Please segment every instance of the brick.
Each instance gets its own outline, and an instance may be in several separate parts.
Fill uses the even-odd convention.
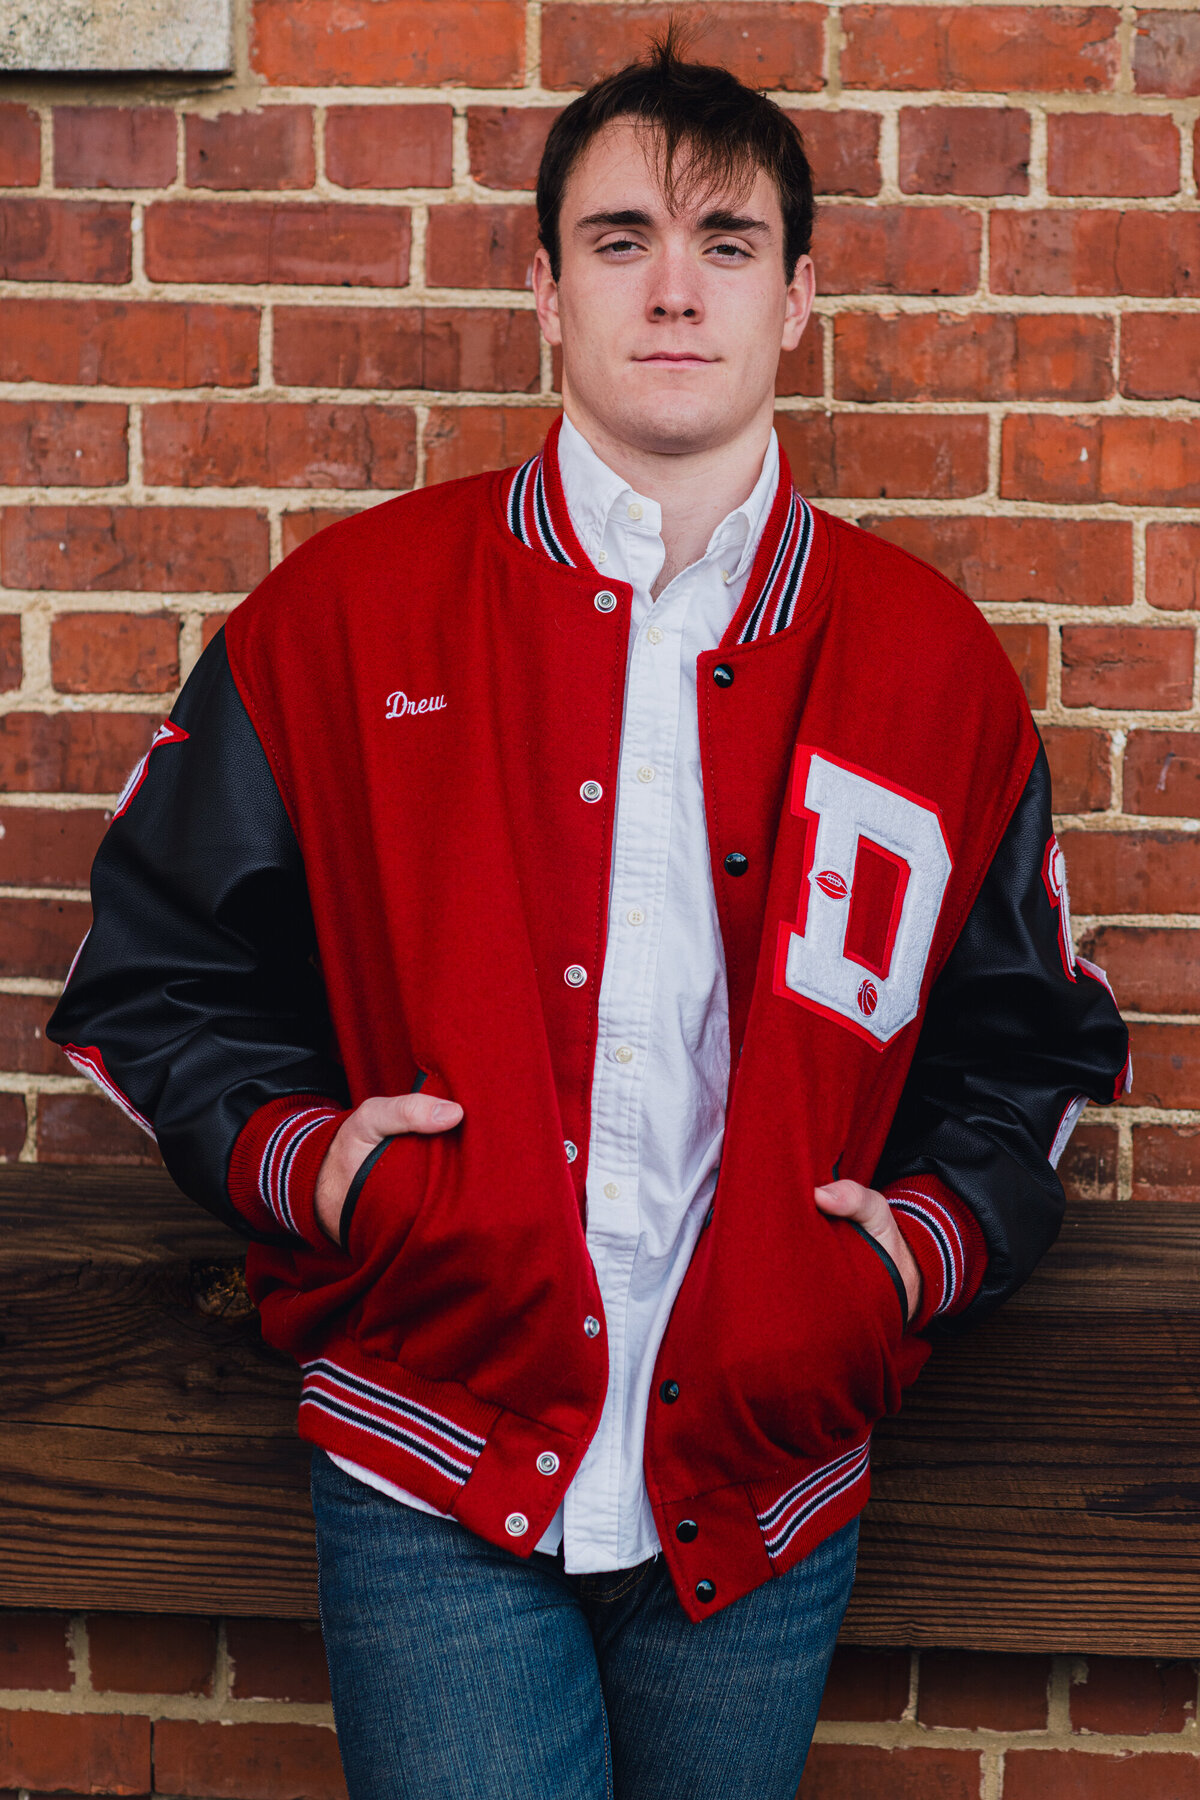
[[[326,1703],[330,1696],[328,1670],[319,1626],[296,1621],[261,1618],[230,1618],[226,1625],[227,1644],[233,1670],[231,1692],[234,1699],[268,1699],[297,1702]]]
[[[839,1645],[835,1650],[821,1704],[820,1717],[823,1721],[852,1722],[899,1721],[908,1703],[910,1676],[910,1658],[907,1651],[863,1649]]]
[[[87,1164],[107,1166],[161,1167],[161,1157],[153,1139],[124,1115],[112,1101],[97,1093],[57,1093],[39,1095],[37,1130],[37,1161],[49,1164]],[[59,1072],[69,1074],[73,1070],[60,1057]],[[165,1673],[170,1680],[170,1665]]]
[[[0,578],[9,587],[166,592],[244,592],[263,578],[269,568],[269,533],[265,515],[249,509],[168,506],[131,508],[46,506],[5,508],[0,516]]]
[[[1135,90],[1140,93],[1159,94],[1179,99],[1200,93],[1200,15],[1189,9],[1185,11],[1144,11],[1137,14],[1133,43],[1133,69]]]
[[[72,1676],[67,1640],[67,1615],[61,1613],[0,1610],[0,1688],[23,1688],[65,1691],[71,1686]],[[5,998],[7,1005],[16,995]],[[44,1010],[47,1002],[39,1001]]]
[[[1065,706],[1124,707],[1164,711],[1183,711],[1191,705],[1196,634],[1189,628],[1064,625],[1062,632],[1062,696]]]
[[[1068,295],[1095,297],[1113,294],[1154,297],[1193,297],[1200,293],[1200,217],[1191,211],[1172,212],[1058,209],[1050,211],[997,210],[990,218],[991,286],[996,293]]]
[[[108,823],[108,814],[97,808],[59,810],[39,807],[21,806],[0,809],[0,883],[17,886],[86,887],[93,857]]]
[[[282,385],[351,388],[464,390],[488,392],[536,391],[539,381],[539,338],[536,317],[531,311],[494,308],[277,308],[274,316],[274,375]]]
[[[409,280],[411,224],[408,208],[337,203],[269,202],[165,201],[150,204],[146,216],[146,269],[154,281],[266,283],[403,288]]]
[[[1127,1098],[1126,1104],[1166,1108],[1200,1109],[1200,1027],[1183,1024],[1136,1022],[1131,1025],[1131,1046],[1135,1076],[1135,1092]]]
[[[778,414],[776,424],[798,487],[813,497],[883,497],[964,498],[983,491],[987,482],[987,420],[980,417],[842,413]]]
[[[346,188],[448,187],[452,180],[452,108],[447,105],[332,106],[326,114],[326,172],[331,181]]]
[[[790,115],[799,126],[812,169],[815,192],[819,195],[836,194],[869,197],[878,193],[881,185],[879,150],[881,121],[877,114],[852,110],[830,112],[803,110]]]
[[[20,686],[23,676],[21,621],[20,614],[0,614],[0,691],[10,691]]]
[[[1046,725],[1040,728],[1051,773],[1053,799],[1056,811],[1067,814],[1106,810],[1111,798],[1111,777],[1108,735],[1103,731]]]
[[[525,11],[522,0],[439,0],[435,7],[426,0],[255,0],[252,8],[251,65],[269,83],[291,86],[326,85],[405,87],[459,83],[483,88],[518,87],[524,79]]]
[[[824,321],[817,317],[811,317],[797,350],[782,353],[776,375],[775,392],[777,396],[819,396],[824,390]]]
[[[711,0],[704,7],[704,32],[692,51],[696,59],[727,68],[740,80],[757,89],[817,91],[824,78],[824,8],[782,0],[770,5],[751,0]],[[643,56],[649,35],[664,28],[674,12],[670,4],[559,4],[547,7],[542,20],[542,79],[547,88],[586,88],[603,75]]]
[[[1007,1731],[1038,1730],[1047,1728],[1050,1657],[929,1650],[921,1653],[918,1683],[917,1718],[923,1726],[940,1726]]]
[[[1136,1011],[1172,1014],[1200,1012],[1200,930],[1152,926],[1106,926],[1093,929],[1079,942],[1082,953],[1105,969],[1123,1006]]]
[[[75,1715],[33,1711],[0,1711],[0,1783],[42,1791],[66,1790],[75,1793],[141,1795],[149,1792],[151,1779],[149,1718],[99,1714]]]
[[[0,974],[10,978],[63,979],[89,923],[90,910],[87,902],[52,898],[0,899]]]
[[[35,109],[19,104],[2,104],[0,108],[0,187],[36,186],[40,177],[40,122]]]
[[[1029,190],[1030,120],[1027,112],[1015,108],[935,107],[901,109],[899,117],[899,185],[905,193],[973,195],[1022,195]]]
[[[5,1070],[40,1075],[69,1073],[59,1048],[46,1037],[45,1027],[53,1002],[43,996],[7,994],[0,1010],[0,1057]],[[3,1633],[0,1629],[0,1688],[22,1684],[6,1676],[3,1655]],[[53,1686],[53,1682],[36,1680],[31,1684],[36,1687]]]
[[[811,1749],[796,1800],[885,1800],[965,1800],[979,1800],[982,1760],[976,1751],[916,1748],[894,1749],[852,1744],[815,1743]]]
[[[410,407],[295,403],[189,402],[180,400],[146,408],[143,426],[145,470],[149,482],[187,487],[257,485],[284,487],[408,488],[416,478],[415,415]]]
[[[9,485],[102,485],[124,481],[127,470],[127,408],[117,404],[73,401],[38,401],[30,402],[0,402],[0,482]]]
[[[177,160],[177,130],[174,112],[162,107],[97,106],[93,107],[56,107],[53,112],[54,180],[57,187],[156,189],[169,185],[175,179]]]
[[[1065,832],[1059,834],[1069,870],[1073,908],[1077,914],[1200,913],[1200,839],[1188,832],[1136,831],[1114,832]]]
[[[993,629],[1021,682],[1030,705],[1035,710],[1045,708],[1047,701],[1048,655],[1048,628],[1044,625],[1021,622],[1007,623],[993,623]]]
[[[327,526],[340,520],[355,516],[357,509],[314,509],[284,512],[282,522],[283,552],[285,556]],[[214,631],[227,615],[212,615],[214,622]]]
[[[979,602],[1039,601],[1058,604],[1128,604],[1133,600],[1132,537],[1128,524],[1118,521],[989,517],[863,517],[861,524],[935,566]]]
[[[562,108],[555,107],[470,106],[467,110],[467,133],[469,164],[472,176],[481,185],[492,189],[532,191],[535,187],[538,167],[548,131]]]
[[[0,199],[0,279],[111,283],[127,282],[131,271],[131,206],[117,202],[71,201],[19,197]]]
[[[217,1643],[216,1621],[190,1616],[137,1615],[99,1612],[88,1615],[87,1627],[92,1685],[99,1692],[144,1693],[204,1696],[212,1693]]]
[[[813,238],[819,290],[827,294],[960,294],[974,291],[978,283],[981,230],[979,216],[961,208],[865,206],[849,204],[822,209]]]
[[[537,238],[536,214],[531,206],[481,203],[432,207],[429,215],[426,254],[428,284],[442,287],[522,289],[528,287]]]
[[[205,615],[201,623],[201,648],[205,649],[227,622],[229,616],[228,612],[218,612]]]
[[[196,1722],[186,1720],[157,1720],[155,1727],[155,1790],[179,1796],[202,1796],[206,1800],[344,1800],[345,1790],[334,1731],[313,1725]]]
[[[434,407],[430,412],[425,432],[426,481],[429,485],[486,470],[517,465],[539,449],[559,410],[551,407]]]
[[[24,1097],[19,1094],[1,1094],[0,1099],[0,1162],[6,1163],[18,1160],[24,1147],[28,1133],[28,1118]]]
[[[1113,89],[1119,68],[1118,9],[1107,7],[854,5],[842,8],[843,45],[840,65],[842,81],[849,87],[996,92],[1099,92]]]
[[[1200,1201],[1200,1127],[1157,1125],[1135,1125],[1133,1129],[1133,1173],[1132,1196],[1135,1201],[1195,1204]]]
[[[1179,191],[1180,149],[1178,129],[1170,117],[1114,114],[1052,114],[1048,120],[1047,188],[1050,193],[1064,195],[1140,197],[1169,196]]]
[[[1081,503],[1112,502],[1129,505],[1200,506],[1200,428],[1195,420],[1146,416],[1072,419],[1055,415],[1030,416],[1008,416],[1002,428],[1001,494],[1007,498]]]
[[[1200,1793],[1200,1762],[1191,1754],[1106,1755],[1032,1749],[1007,1752],[1004,1775],[1004,1800],[1099,1800],[1194,1800]]]
[[[1118,1135],[1114,1126],[1080,1125],[1073,1132],[1056,1170],[1066,1192],[1068,1203],[1076,1201],[1112,1201],[1117,1199]]]
[[[1177,611],[1200,608],[1200,524],[1150,523],[1146,533],[1146,598],[1157,609]]]
[[[257,381],[259,313],[256,307],[144,301],[67,300],[42,296],[34,300],[12,298],[0,301],[0,380],[92,385],[169,387],[244,386]]]
[[[99,612],[67,614],[54,619],[51,629],[51,669],[53,686],[63,693],[162,693],[174,690],[179,684],[179,619],[170,613],[140,614]]]
[[[1133,398],[1149,400],[1200,399],[1200,315],[1125,314],[1121,328],[1121,392]]]
[[[1190,732],[1135,730],[1129,734],[1124,757],[1124,808],[1127,813],[1200,818],[1200,735]]]
[[[149,743],[157,722],[149,714],[12,712],[0,717],[0,790],[14,792],[118,793]]]
[[[273,106],[252,111],[229,112],[213,116],[192,115],[185,119],[185,177],[189,187],[225,190],[277,190],[310,188],[315,180],[314,113],[306,106]]]
[[[845,313],[835,320],[835,396],[859,402],[979,399],[1058,399],[1082,401],[1106,398],[1111,392],[1112,323],[1108,319],[1075,315],[1002,315]]]

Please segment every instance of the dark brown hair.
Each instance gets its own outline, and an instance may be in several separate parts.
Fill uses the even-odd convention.
[[[789,115],[764,95],[745,86],[725,69],[683,59],[685,33],[674,20],[663,35],[650,41],[647,55],[597,83],[569,105],[551,127],[540,163],[536,196],[540,239],[548,254],[555,280],[561,269],[560,212],[568,176],[587,146],[612,121],[633,118],[655,142],[664,192],[670,205],[677,201],[680,169],[689,192],[746,189],[760,168],[774,181],[783,214],[785,273],[790,281],[798,258],[810,249],[814,210],[811,172],[799,130]]]

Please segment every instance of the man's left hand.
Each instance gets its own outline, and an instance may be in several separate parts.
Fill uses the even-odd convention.
[[[815,1188],[815,1200],[819,1209],[830,1216],[846,1218],[861,1226],[885,1249],[900,1271],[908,1299],[908,1320],[914,1317],[921,1301],[922,1279],[920,1270],[898,1226],[886,1197],[881,1193],[848,1179],[842,1179]]]

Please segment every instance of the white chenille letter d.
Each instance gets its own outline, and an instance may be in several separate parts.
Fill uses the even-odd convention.
[[[881,1048],[917,1016],[924,976],[953,863],[936,807],[866,774],[803,747],[797,754],[791,803],[793,812],[807,819],[805,870],[795,921],[780,925],[775,990],[824,1015],[834,1017]],[[860,904],[851,947],[847,946],[857,899]]]

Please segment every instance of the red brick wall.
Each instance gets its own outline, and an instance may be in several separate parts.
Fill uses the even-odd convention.
[[[0,1158],[138,1163],[153,1150],[49,1048],[40,1028],[86,918],[86,870],[115,794],[213,626],[275,560],[327,520],[413,486],[524,456],[555,411],[552,363],[539,345],[525,282],[534,240],[530,185],[545,124],[572,90],[635,49],[667,7],[511,0],[244,0],[236,75],[224,80],[8,81],[0,105],[0,1062]],[[1200,872],[1195,627],[1200,601],[1200,209],[1200,14],[1193,6],[825,5],[813,0],[722,0],[705,6],[704,52],[771,90],[801,118],[821,187],[817,318],[780,378],[780,431],[806,493],[938,563],[980,602],[1024,678],[1051,753],[1080,943],[1108,967],[1134,1023],[1136,1088],[1128,1104],[1090,1114],[1065,1168],[1073,1191],[1121,1203],[1200,1200]],[[1193,1670],[1062,1662],[998,1662],[926,1656],[912,1702],[907,1658],[845,1663],[805,1795],[999,1796],[1043,1795],[1132,1800],[1198,1791]],[[12,1726],[0,1786],[147,1790],[153,1713],[157,1788],[212,1796],[296,1793],[291,1750],[244,1734],[325,1729],[311,1693],[267,1700],[238,1689],[233,1638],[196,1653],[212,1690],[135,1703],[122,1696],[156,1674],[97,1688],[96,1642],[209,1628],[99,1625],[71,1627],[75,1665],[27,1680],[4,1674],[0,1724]],[[79,1736],[16,1720],[26,1707],[68,1709]]]

